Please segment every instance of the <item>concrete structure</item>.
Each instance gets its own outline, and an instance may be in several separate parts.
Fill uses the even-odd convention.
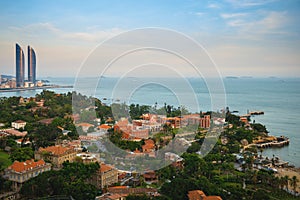
[[[52,162],[54,168],[61,168],[63,163],[63,162],[67,161],[72,162],[75,160],[76,156],[76,152],[73,148],[67,147],[63,147],[59,145],[55,146],[51,146],[44,148],[39,148],[39,150],[35,152],[35,159],[42,159],[51,161],[51,164]]]
[[[21,47],[17,44],[16,45],[16,86],[19,87],[23,87],[24,85],[25,68],[24,53]]]
[[[35,84],[36,80],[36,56],[35,52],[32,47],[28,46],[28,81],[34,84]]]
[[[5,172],[4,177],[13,182],[13,188],[16,190],[25,182],[32,178],[37,176],[41,173],[51,170],[51,164],[47,163],[43,160],[39,160],[35,162],[33,159],[32,160],[28,160],[24,162],[20,162],[16,161],[10,166],[5,170]]]

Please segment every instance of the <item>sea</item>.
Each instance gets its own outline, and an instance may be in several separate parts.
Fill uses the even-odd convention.
[[[212,77],[211,80],[198,78],[185,78],[182,81],[177,78],[158,78],[124,77],[120,78],[116,77],[103,77],[98,78],[72,78],[68,77],[62,78],[45,77],[51,84],[66,85],[74,85],[74,88],[58,88],[48,89],[60,93],[65,93],[73,90],[89,96],[94,96],[98,98],[104,103],[109,104],[118,102],[131,103],[161,107],[166,103],[175,107],[183,106],[191,112],[208,111],[217,109],[221,110],[228,106],[231,111],[236,111],[241,115],[245,114],[250,111],[264,111],[264,115],[251,116],[251,120],[265,125],[270,135],[279,136],[283,135],[290,138],[290,144],[282,148],[267,148],[263,150],[263,155],[272,159],[273,155],[300,168],[300,78],[279,78],[275,77],[265,78],[239,77],[229,77],[216,80]],[[32,90],[8,92],[0,92],[0,97],[18,96],[29,97],[34,96],[43,90]]]

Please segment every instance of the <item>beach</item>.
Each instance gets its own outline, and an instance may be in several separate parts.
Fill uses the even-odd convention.
[[[291,178],[294,176],[296,176],[298,180],[299,180],[298,185],[296,189],[297,192],[300,193],[300,168],[275,168],[279,171],[278,172],[276,176],[281,177],[283,177],[287,175],[290,179]],[[291,185],[289,184],[289,190],[292,190],[293,189]],[[290,181],[288,182],[290,183]]]

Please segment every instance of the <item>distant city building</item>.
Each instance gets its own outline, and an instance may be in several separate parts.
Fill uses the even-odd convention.
[[[36,55],[34,49],[32,47],[28,46],[28,81],[34,83],[36,82]]]
[[[23,87],[24,83],[25,68],[24,53],[21,47],[17,44],[16,45],[16,86],[19,87]]]

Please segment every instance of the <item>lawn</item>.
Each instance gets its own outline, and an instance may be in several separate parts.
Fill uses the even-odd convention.
[[[0,150],[0,170],[3,169],[4,169],[11,165],[12,163],[10,159],[9,160],[9,155],[6,153]]]

